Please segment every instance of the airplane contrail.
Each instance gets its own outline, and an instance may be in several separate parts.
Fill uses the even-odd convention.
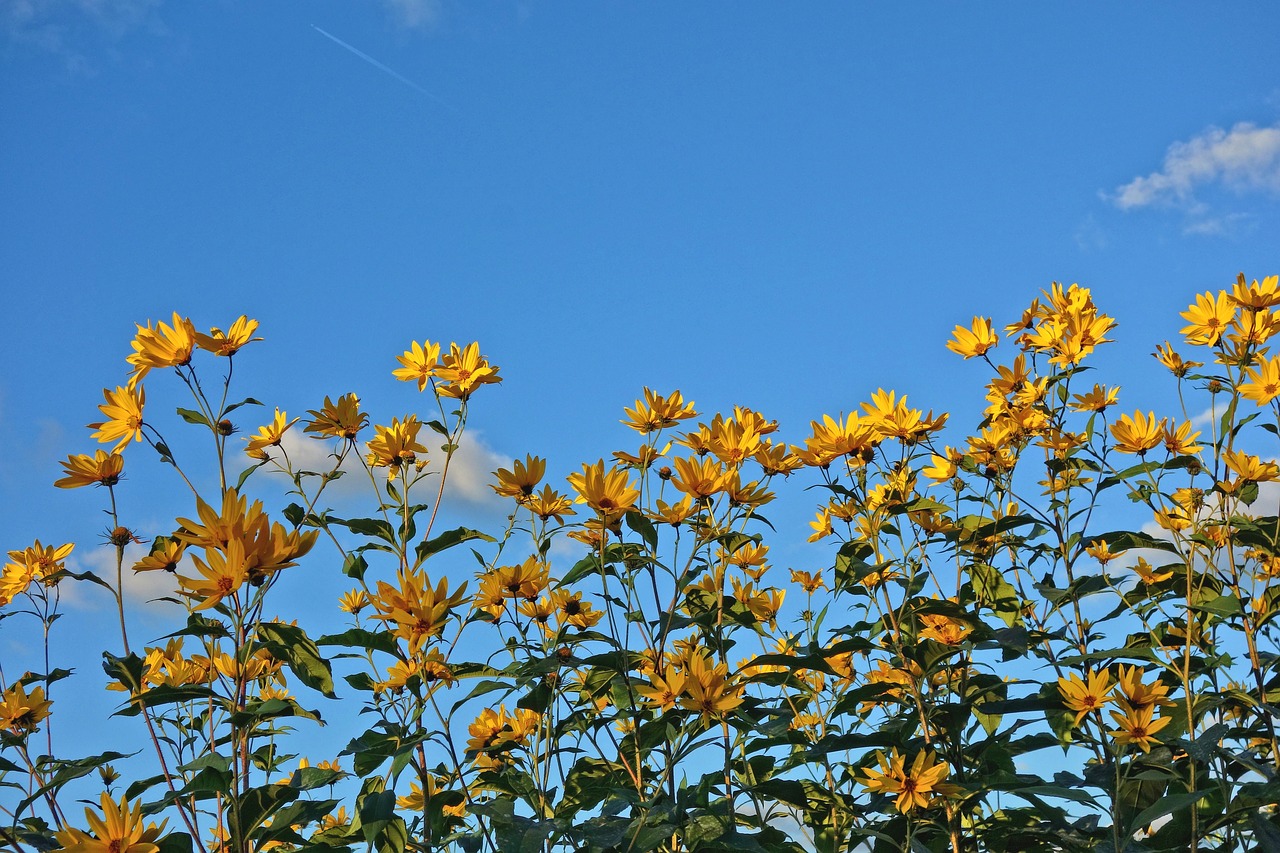
[[[411,80],[405,77],[386,65],[312,23],[312,28],[339,45],[375,67],[414,89],[420,93],[446,106],[450,106],[446,101],[423,88]]]

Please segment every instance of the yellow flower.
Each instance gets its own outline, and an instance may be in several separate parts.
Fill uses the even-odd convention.
[[[298,417],[289,422],[285,413],[276,407],[272,424],[259,427],[257,434],[247,439],[246,454],[254,459],[265,460],[269,457],[266,448],[279,446],[286,431],[299,420]]]
[[[156,537],[151,552],[132,566],[134,571],[150,571],[159,570],[171,572],[175,572],[184,555],[185,545],[179,540],[166,537]]]
[[[1280,478],[1280,467],[1274,462],[1263,460],[1259,457],[1239,451],[1225,451],[1222,456],[1223,461],[1229,469],[1237,475],[1239,479],[1257,482],[1269,482]]]
[[[339,601],[339,607],[342,611],[353,614],[358,614],[364,607],[368,606],[370,602],[368,597],[364,590],[356,589],[343,594]]]
[[[566,496],[554,490],[547,484],[541,492],[536,492],[524,499],[521,503],[524,507],[544,521],[554,517],[559,524],[564,524],[564,516],[576,514],[570,499]]]
[[[1173,572],[1169,566],[1163,566],[1157,569],[1153,567],[1145,558],[1139,557],[1134,567],[1135,574],[1138,576],[1142,583],[1148,585],[1158,583],[1173,577]]]
[[[1216,297],[1209,292],[1196,296],[1196,302],[1180,315],[1189,322],[1181,331],[1188,343],[1195,345],[1215,345],[1230,324],[1235,312],[1235,306],[1226,291],[1219,291]]]
[[[1242,384],[1239,389],[1241,396],[1254,402],[1260,406],[1265,405],[1280,396],[1280,357],[1264,358],[1256,370],[1252,367],[1246,368],[1248,382]]]
[[[129,385],[134,385],[145,377],[151,368],[177,367],[189,364],[195,344],[195,332],[191,320],[173,312],[173,326],[160,322],[153,330],[149,320],[146,328],[138,324],[135,338],[131,343],[134,352],[125,359],[135,368],[131,371]]]
[[[1157,705],[1171,706],[1175,703],[1168,699],[1168,686],[1158,680],[1149,685],[1142,683],[1142,671],[1136,666],[1119,665],[1118,690],[1126,703],[1131,707],[1137,709]]]
[[[791,569],[790,574],[790,578],[793,583],[798,583],[807,594],[815,594],[819,588],[824,588],[825,586],[821,571],[811,572]]]
[[[1166,422],[1163,428],[1163,439],[1167,452],[1173,455],[1188,455],[1198,453],[1202,450],[1201,446],[1194,441],[1200,435],[1200,431],[1192,432],[1192,423],[1185,422],[1176,428]]]
[[[7,731],[20,736],[36,731],[40,722],[49,716],[49,709],[52,703],[45,699],[44,687],[36,686],[28,694],[21,682],[14,684],[0,696],[0,729]]]
[[[948,481],[957,476],[959,471],[959,463],[963,458],[960,453],[947,446],[944,450],[943,455],[931,454],[931,464],[920,472],[926,477],[939,483]]]
[[[674,458],[673,463],[675,472],[670,484],[693,499],[702,499],[707,498],[724,489],[728,484],[728,475],[718,458],[707,457]]]
[[[685,686],[685,676],[677,670],[669,669],[664,669],[661,674],[654,672],[649,675],[650,684],[637,687],[637,692],[643,697],[646,704],[657,707],[663,712],[673,710],[679,700]]]
[[[691,402],[685,403],[680,391],[675,391],[666,397],[662,397],[646,387],[644,391],[644,400],[637,400],[634,408],[625,408],[628,418],[620,422],[641,433],[646,434],[676,425],[680,421],[698,416]]]
[[[370,467],[388,467],[393,477],[401,464],[414,464],[417,453],[427,453],[427,448],[418,442],[417,437],[421,424],[415,415],[407,415],[403,422],[394,418],[390,426],[375,425],[376,437],[365,444],[368,450],[367,460]]]
[[[1118,387],[1107,387],[1096,383],[1090,391],[1082,395],[1073,395],[1070,406],[1073,410],[1083,412],[1100,412],[1117,403]]]
[[[1173,721],[1168,717],[1154,719],[1155,705],[1146,705],[1140,708],[1134,708],[1124,702],[1119,702],[1119,710],[1110,712],[1111,716],[1120,728],[1108,732],[1119,745],[1137,744],[1144,753],[1149,752],[1151,744],[1160,742],[1154,735]]]
[[[1165,421],[1155,419],[1154,413],[1150,412],[1145,416],[1139,411],[1135,411],[1132,417],[1122,414],[1115,423],[1111,425],[1111,432],[1116,441],[1116,449],[1122,452],[1142,454],[1157,446],[1162,440]]]
[[[376,593],[371,602],[379,613],[376,618],[389,624],[395,634],[409,644],[410,651],[416,653],[429,638],[437,636],[442,632],[453,609],[465,600],[465,582],[450,596],[448,579],[443,577],[433,589],[425,573],[402,570],[398,573],[399,589],[379,580]]]
[[[443,383],[438,392],[443,396],[465,400],[481,385],[501,382],[497,367],[492,366],[480,352],[478,342],[474,342],[461,349],[456,343],[451,343],[450,352],[443,357],[440,366],[435,369],[435,376]]]
[[[248,579],[244,544],[239,540],[233,540],[227,543],[225,552],[206,548],[207,563],[199,557],[193,556],[192,561],[202,577],[194,578],[178,575],[179,593],[193,600],[204,599],[193,610],[204,610],[215,606],[228,596],[233,596]]]
[[[1184,377],[1192,368],[1203,366],[1201,362],[1184,361],[1180,355],[1174,351],[1170,344],[1166,341],[1162,346],[1158,346],[1156,351],[1153,355],[1178,378]]]
[[[248,319],[246,315],[240,315],[226,332],[216,327],[211,328],[210,334],[194,333],[195,343],[202,349],[221,357],[231,357],[241,348],[251,342],[263,340],[253,336],[259,325],[258,321]]]
[[[954,791],[954,786],[944,782],[950,771],[949,765],[945,762],[938,762],[933,751],[922,751],[918,753],[909,771],[905,767],[905,759],[895,747],[891,756],[886,757],[882,751],[877,753],[878,769],[867,768],[863,772],[865,778],[859,781],[871,792],[896,795],[895,808],[904,815],[918,807],[927,809],[935,795],[947,796]]]
[[[103,392],[106,403],[97,406],[108,420],[102,422],[92,423],[87,426],[97,431],[90,436],[104,444],[116,442],[113,453],[118,453],[131,441],[142,441],[143,422],[142,411],[145,404],[145,388],[132,385],[125,387],[118,387],[113,391],[105,388]]]
[[[1064,678],[1059,678],[1057,684],[1066,708],[1076,713],[1074,725],[1078,726],[1089,713],[1101,710],[1110,699],[1110,695],[1115,687],[1108,672],[1104,671],[1096,673],[1088,673],[1085,681],[1073,672]]]
[[[983,355],[998,344],[999,338],[993,329],[989,318],[974,317],[970,329],[957,325],[953,332],[953,339],[946,344],[948,349],[960,355],[965,359]]]
[[[54,482],[54,486],[60,488],[75,488],[91,485],[113,486],[119,482],[123,468],[123,457],[117,453],[109,453],[99,448],[92,457],[83,454],[71,455],[62,464],[66,476]]]
[[[834,534],[831,522],[831,513],[829,507],[823,507],[819,511],[815,520],[809,523],[814,532],[807,539],[808,542],[815,542]]]
[[[546,460],[528,454],[525,461],[514,460],[512,469],[500,468],[494,473],[499,483],[490,487],[500,496],[513,498],[522,503],[532,495],[536,486],[542,479],[545,473]]]
[[[727,663],[714,663],[700,651],[689,656],[683,668],[685,677],[684,694],[679,701],[681,706],[699,713],[704,719],[719,718],[741,705],[743,701],[742,694],[746,685],[736,684],[729,679]]]
[[[489,573],[497,577],[497,583],[507,598],[520,598],[530,601],[535,600],[547,586],[549,580],[547,564],[540,561],[534,556],[530,556],[521,565],[496,567]]]
[[[567,624],[582,630],[586,630],[596,625],[605,614],[594,610],[592,604],[582,600],[582,593],[578,592],[570,593],[562,589],[551,592],[551,602],[556,609],[557,622],[561,627]]]
[[[417,383],[419,391],[423,391],[435,375],[439,363],[441,344],[428,341],[421,344],[415,341],[403,355],[396,358],[403,366],[393,371],[393,376],[402,381],[412,381]]]
[[[468,726],[468,731],[471,736],[466,747],[468,752],[480,752],[506,743],[523,744],[541,723],[541,715],[529,709],[517,708],[513,714],[509,715],[503,703],[496,711],[491,708],[484,709],[478,718]]]
[[[7,552],[10,562],[6,564],[0,577],[0,607],[26,591],[32,583],[41,582],[48,587],[56,583],[57,573],[66,570],[63,561],[74,549],[74,543],[66,543],[60,546],[45,546],[36,539],[33,545],[25,549]]]
[[[335,404],[326,395],[323,407],[318,411],[309,409],[307,413],[313,419],[305,426],[304,433],[317,433],[316,438],[340,438],[352,441],[360,430],[367,425],[368,416],[359,410],[359,399],[354,393],[341,396]]]
[[[1280,276],[1271,276],[1264,279],[1261,283],[1255,278],[1251,284],[1246,284],[1244,273],[1239,273],[1235,284],[1229,298],[1234,303],[1240,307],[1254,311],[1260,311],[1280,304]]]
[[[633,488],[626,471],[615,469],[605,472],[603,459],[592,465],[583,465],[583,473],[569,475],[567,479],[579,496],[578,503],[585,503],[604,518],[606,524],[611,524],[632,508],[640,496],[639,490]]]
[[[122,797],[117,805],[109,793],[103,792],[100,796],[102,816],[98,816],[92,808],[87,808],[84,813],[92,835],[72,828],[67,828],[57,834],[65,850],[77,853],[158,853],[159,847],[155,842],[160,839],[167,824],[167,820],[158,825],[153,822],[143,827],[143,817],[141,801],[130,807],[127,797]]]
[[[752,457],[761,467],[764,473],[768,476],[779,474],[787,476],[804,465],[801,460],[784,442],[771,443],[763,440]]]
[[[655,521],[664,522],[676,527],[697,514],[699,507],[688,494],[672,505],[660,499],[656,499],[656,506],[650,517]]]
[[[920,639],[932,639],[945,645],[958,645],[971,633],[972,627],[966,622],[940,614],[925,613],[920,615],[921,629],[919,635]]]

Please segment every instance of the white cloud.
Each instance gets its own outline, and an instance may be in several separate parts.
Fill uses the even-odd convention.
[[[156,34],[165,30],[156,13],[163,0],[4,0],[0,5],[0,29],[11,43],[31,46],[60,57],[70,73],[88,74],[93,72],[93,64],[86,55],[105,41],[110,43],[142,28]]]
[[[451,461],[445,491],[446,497],[453,496],[473,504],[495,504],[501,501],[490,487],[494,480],[493,473],[500,467],[510,467],[511,459],[496,452],[485,443],[478,432],[465,433]]]
[[[440,16],[441,8],[439,0],[383,0],[384,4],[391,13],[397,24],[408,29],[426,29],[434,25]]]
[[[177,605],[155,601],[161,597],[172,596],[178,587],[174,574],[161,571],[135,572],[130,568],[150,551],[146,545],[130,544],[125,550],[121,580],[126,601],[134,605],[173,607]],[[69,568],[78,573],[89,571],[114,587],[116,579],[116,549],[108,545],[94,545],[76,549],[69,561]],[[110,593],[89,581],[60,584],[62,599],[68,606],[83,610],[102,610],[114,606]],[[184,557],[183,571],[190,572],[189,558]]]
[[[1216,183],[1240,193],[1259,192],[1280,193],[1280,125],[1261,127],[1242,121],[1228,131],[1213,126],[1191,140],[1173,143],[1167,151],[1162,169],[1143,177],[1138,177],[1117,189],[1111,199],[1122,211],[1154,205],[1193,207],[1197,204],[1194,194],[1199,187]],[[1201,233],[1210,233],[1215,226],[1206,222]]]
[[[485,443],[479,431],[474,430],[464,434],[450,463],[445,493],[446,499],[452,498],[473,504],[491,505],[501,502],[489,486],[494,482],[493,473],[500,467],[510,467],[511,459],[495,451]],[[332,454],[333,442],[315,440],[294,429],[285,434],[281,446],[288,455],[294,469],[323,473],[332,470],[335,460]],[[348,453],[340,469],[345,474],[326,488],[325,494],[349,495],[368,491],[370,487],[369,477],[356,453]],[[443,456],[439,448],[444,438],[425,428],[419,434],[419,441],[428,448],[427,476],[440,473]],[[313,490],[318,483],[318,479],[311,479],[306,485]],[[269,467],[255,476],[271,476]],[[380,482],[386,476],[384,469],[376,473]]]

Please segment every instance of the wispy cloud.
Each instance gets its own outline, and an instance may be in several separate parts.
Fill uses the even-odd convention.
[[[1161,169],[1146,176],[1137,177],[1116,189],[1110,198],[1119,209],[1128,210],[1150,206],[1172,206],[1193,207],[1197,205],[1196,190],[1216,183],[1239,193],[1257,192],[1280,193],[1280,125],[1262,127],[1243,121],[1227,131],[1213,126],[1192,139],[1173,143],[1168,149]]]
[[[139,29],[163,33],[164,27],[156,13],[164,0],[4,0],[0,5],[0,31],[10,44],[26,46],[50,53],[62,59],[68,71],[73,73],[90,74],[94,71],[94,64],[90,57],[101,49],[104,43],[108,45]]]
[[[439,18],[441,11],[441,6],[439,0],[383,0],[383,5],[389,10],[397,24],[407,29],[426,29],[435,25]]]
[[[500,503],[490,486],[494,481],[493,472],[503,466],[510,466],[512,459],[497,452],[486,443],[478,430],[465,433],[450,463],[445,492],[446,497],[477,505],[492,505]],[[327,472],[334,468],[333,442],[313,440],[294,429],[286,433],[281,444],[295,470]],[[347,496],[370,492],[371,485],[361,459],[352,453],[345,458],[340,469],[344,475],[329,485],[324,494],[332,496]],[[424,429],[418,438],[429,449],[427,473],[440,473],[442,455],[437,446],[442,439]],[[385,469],[380,469],[377,475],[380,481],[385,477]],[[309,481],[308,486],[313,489],[318,481]],[[265,470],[256,476],[272,476]]]

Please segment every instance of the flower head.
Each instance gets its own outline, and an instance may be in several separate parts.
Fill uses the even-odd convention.
[[[503,380],[498,375],[499,368],[492,366],[486,357],[481,354],[478,342],[473,342],[464,348],[455,343],[451,343],[449,353],[442,357],[440,366],[435,369],[435,376],[442,384],[439,388],[439,392],[442,396],[466,400],[481,385],[499,383]]]
[[[55,481],[54,485],[59,488],[78,488],[83,486],[96,485],[113,486],[119,482],[123,469],[123,457],[119,454],[98,449],[92,457],[84,454],[70,455],[62,465],[66,476]]]
[[[440,362],[440,344],[427,341],[420,345],[416,340],[406,352],[396,358],[402,366],[393,371],[393,376],[402,381],[412,381],[417,383],[419,391],[423,391],[435,374]]]
[[[134,352],[127,357],[127,362],[133,366],[130,376],[130,385],[136,384],[153,368],[175,367],[189,364],[195,345],[195,332],[191,319],[182,317],[174,312],[172,326],[160,321],[153,330],[149,321],[146,327],[138,325],[136,337],[131,344]]]
[[[895,806],[899,812],[905,814],[917,808],[927,808],[936,795],[950,795],[955,787],[943,781],[951,772],[947,762],[938,762],[933,751],[922,751],[918,753],[909,770],[905,767],[905,759],[896,748],[888,758],[883,752],[877,753],[878,768],[865,768],[862,783],[871,793],[884,793],[896,795]]]
[[[7,690],[0,694],[0,730],[4,730],[20,736],[34,732],[42,720],[49,716],[49,709],[52,703],[45,699],[44,687],[36,686],[28,694],[21,682],[16,682]]]
[[[1000,338],[993,329],[990,318],[974,317],[970,329],[957,325],[953,332],[953,339],[946,344],[947,348],[967,359],[983,355],[998,344]]]
[[[142,441],[142,428],[144,424],[142,413],[145,402],[145,389],[131,382],[128,387],[117,387],[114,391],[104,388],[105,403],[97,406],[108,420],[89,424],[88,427],[96,430],[91,437],[104,444],[116,442],[113,453],[118,453],[132,441]]]
[[[1101,710],[1108,701],[1115,686],[1108,672],[1089,672],[1085,680],[1073,672],[1066,677],[1058,679],[1057,686],[1067,709],[1076,712],[1074,725],[1078,726],[1085,716],[1092,712]]]
[[[347,440],[353,440],[360,430],[367,426],[368,416],[359,410],[359,398],[354,394],[348,394],[339,398],[336,403],[326,396],[321,410],[308,410],[307,414],[313,418],[304,428],[304,432],[316,434],[312,436],[319,439],[332,438],[341,438]]]
[[[202,349],[221,357],[231,357],[241,348],[251,342],[263,340],[261,337],[252,337],[259,325],[257,320],[249,320],[246,315],[240,315],[226,332],[216,327],[211,328],[209,335],[196,332],[194,336],[195,343]]]
[[[289,422],[285,413],[276,407],[272,423],[258,428],[257,434],[246,439],[247,443],[245,453],[253,459],[266,460],[268,456],[267,448],[279,446],[285,434],[290,427],[299,420],[298,417]]]

